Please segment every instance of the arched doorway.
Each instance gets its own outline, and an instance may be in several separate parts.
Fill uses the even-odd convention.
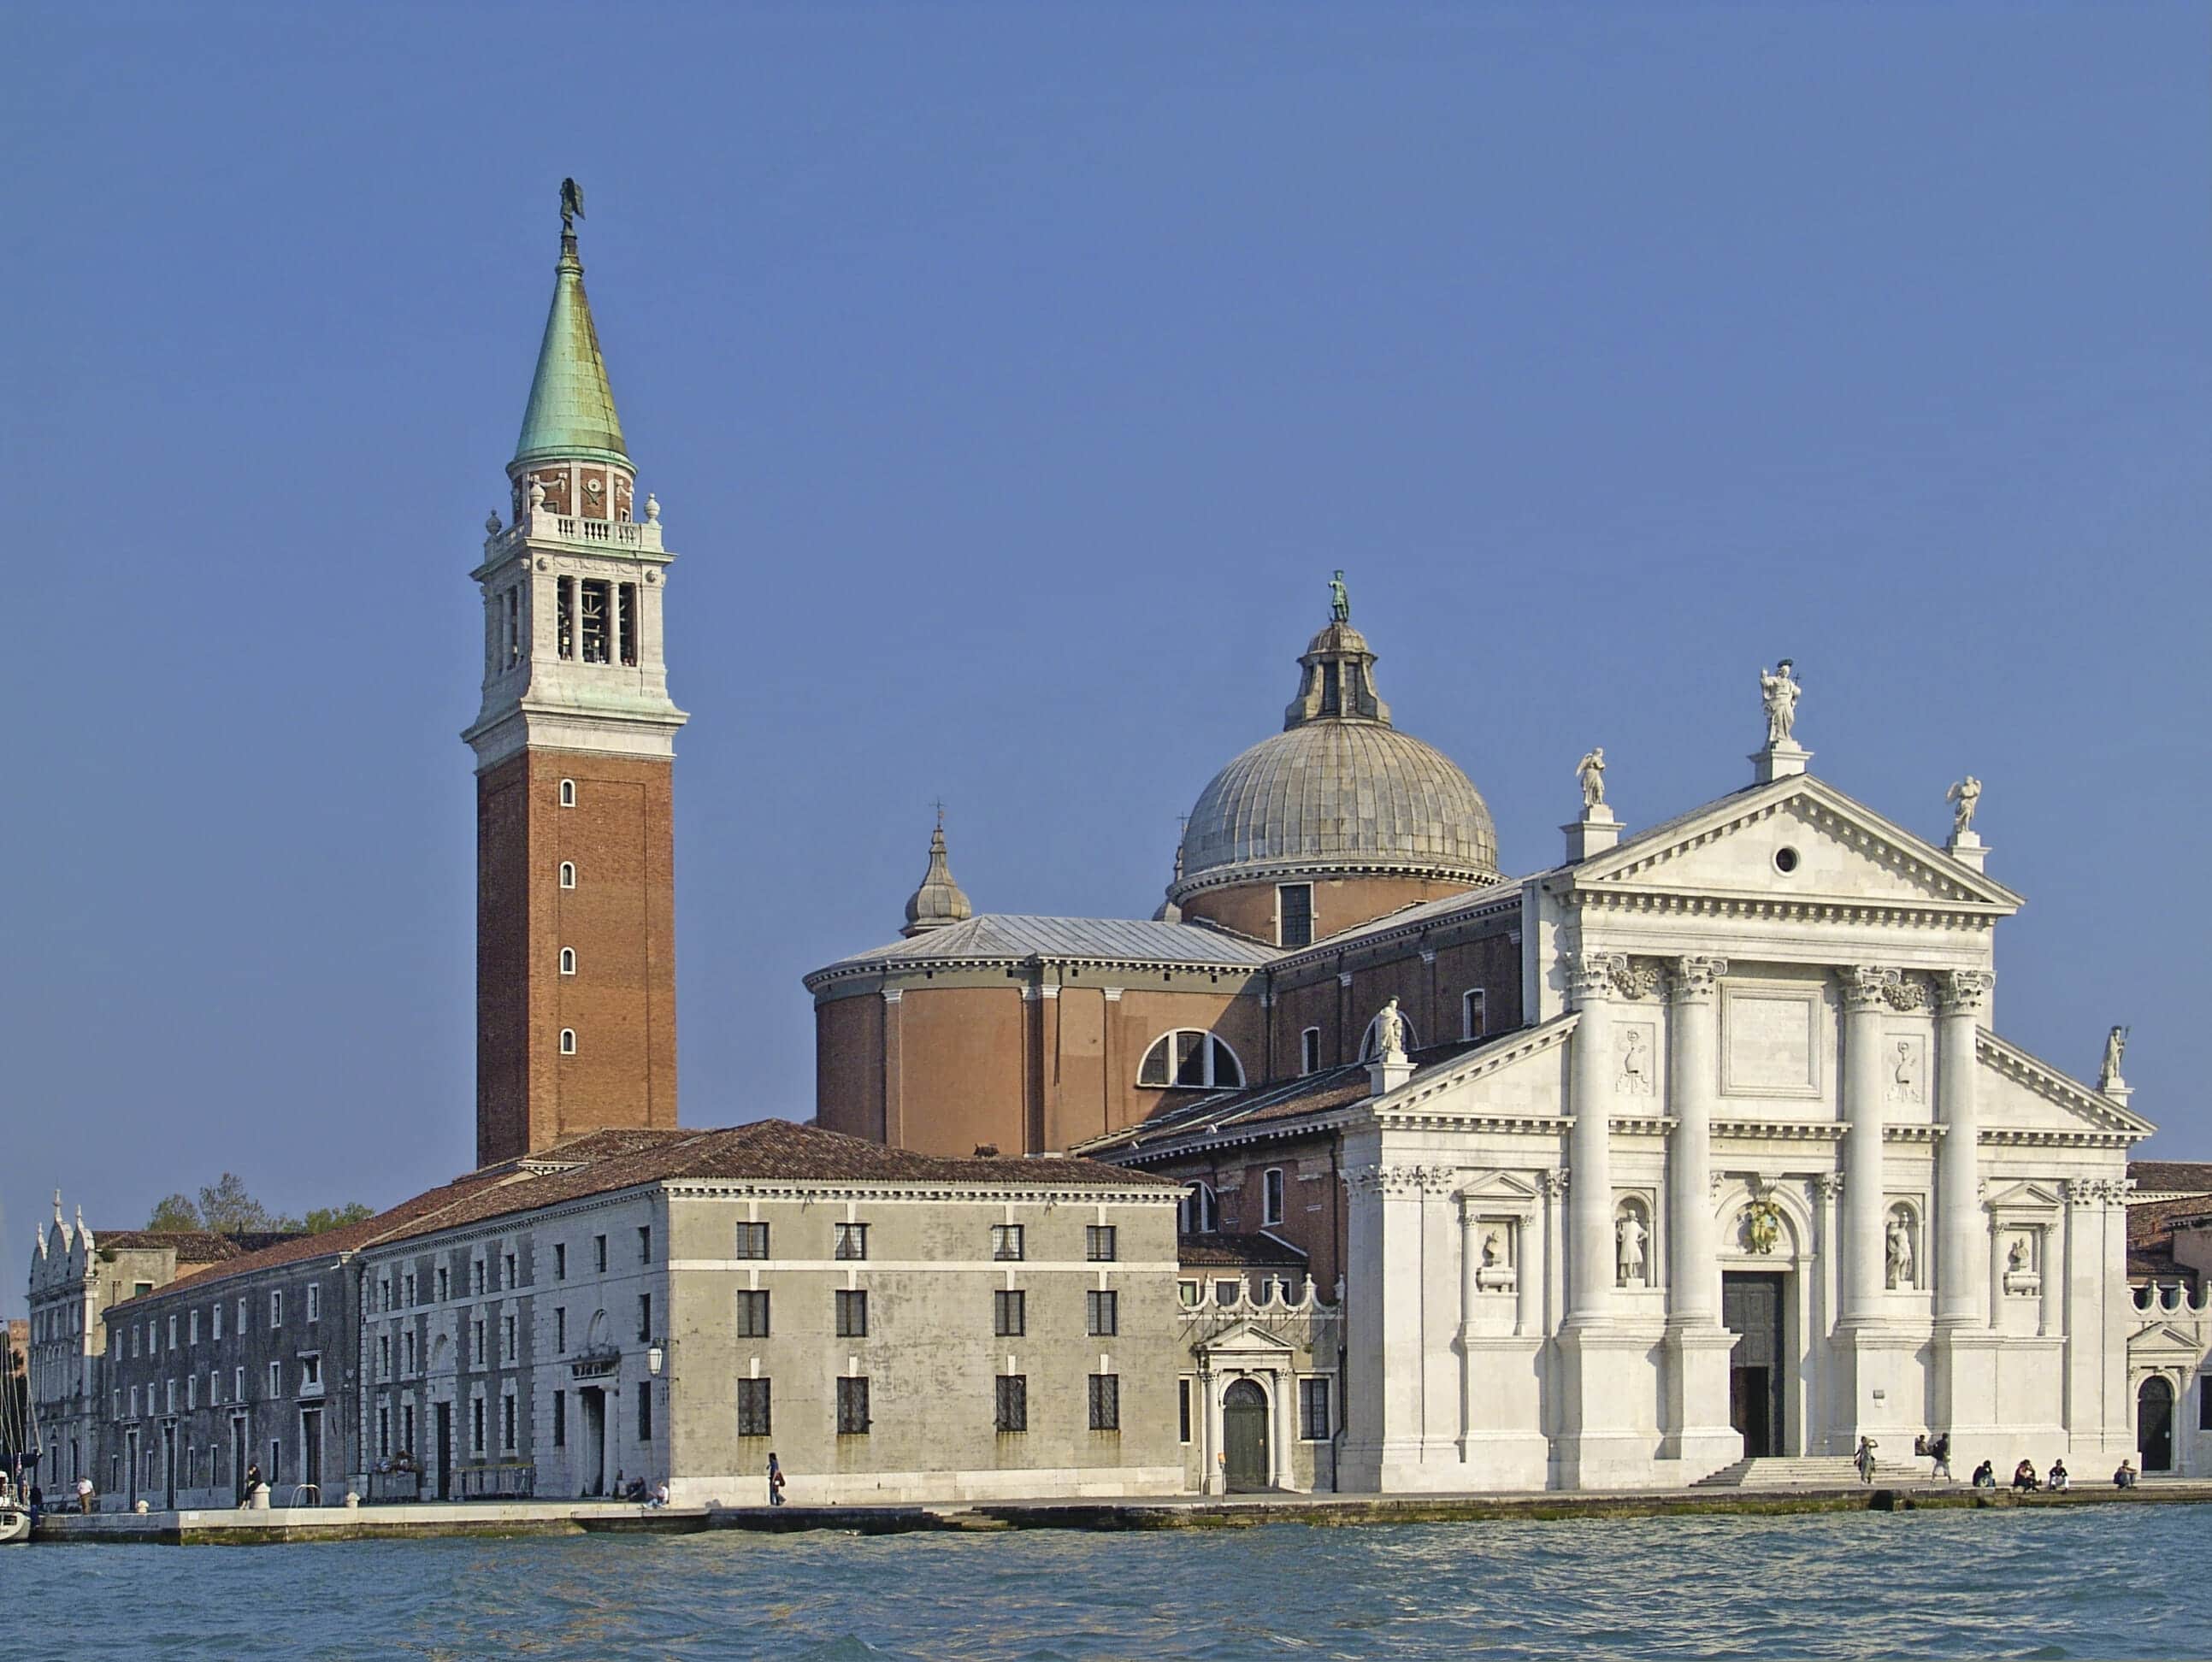
[[[2145,1380],[2139,1388],[2137,1404],[2137,1446],[2143,1471],[2170,1471],[2172,1468],[2172,1416],[2174,1395],[2171,1383],[2162,1376],[2154,1375]]]
[[[1239,1379],[1229,1386],[1223,1398],[1224,1445],[1226,1459],[1226,1488],[1231,1492],[1247,1492],[1268,1489],[1270,1476],[1268,1453],[1268,1405],[1265,1390],[1251,1379]]]

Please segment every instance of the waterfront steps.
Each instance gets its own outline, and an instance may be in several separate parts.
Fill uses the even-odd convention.
[[[1821,1457],[1748,1457],[1697,1481],[1696,1488],[1777,1489],[1849,1487],[1862,1482],[1850,1456]],[[1942,1483],[1946,1480],[1930,1477],[1931,1464],[1924,1459],[1908,1464],[1878,1459],[1870,1486],[1881,1487]]]

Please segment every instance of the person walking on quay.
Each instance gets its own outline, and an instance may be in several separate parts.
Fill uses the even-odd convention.
[[[1872,1438],[1862,1435],[1853,1458],[1862,1483],[1871,1483],[1876,1464],[1875,1450],[1878,1446]]]
[[[1948,1481],[1955,1481],[1949,1462],[1950,1441],[1948,1433],[1942,1433],[1931,1439],[1927,1450],[1932,1462],[1930,1477],[1940,1477]]]
[[[787,1504],[783,1491],[786,1485],[786,1479],[775,1453],[771,1451],[768,1460],[767,1475],[769,1504],[773,1507]]]
[[[94,1489],[88,1477],[81,1476],[76,1483],[76,1492],[81,1515],[88,1515],[94,1511]]]

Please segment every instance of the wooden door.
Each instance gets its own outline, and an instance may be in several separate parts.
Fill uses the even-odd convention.
[[[2137,1447],[2141,1459],[2141,1469],[2146,1472],[2171,1471],[2172,1467],[2172,1415],[2174,1398],[2171,1384],[2162,1377],[2154,1376],[2144,1380],[2138,1392],[2138,1427]]]
[[[1730,1423],[1742,1436],[1747,1457],[1776,1456],[1785,1452],[1783,1392],[1785,1357],[1783,1328],[1783,1277],[1763,1273],[1729,1274],[1723,1277],[1723,1324],[1738,1336],[1730,1356]]]
[[[1223,1417],[1227,1488],[1232,1492],[1263,1489],[1269,1486],[1268,1411],[1265,1391],[1251,1380],[1239,1380],[1230,1386],[1224,1398]]]

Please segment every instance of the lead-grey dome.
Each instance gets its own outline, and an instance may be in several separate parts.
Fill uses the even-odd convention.
[[[1179,873],[1170,898],[1229,883],[1266,880],[1301,872],[1385,872],[1487,883],[1497,876],[1496,834],[1487,804],[1468,776],[1441,752],[1390,725],[1389,708],[1375,693],[1371,672],[1375,657],[1358,632],[1340,618],[1316,635],[1300,660],[1304,672],[1298,696],[1286,712],[1285,731],[1245,750],[1218,773],[1198,798],[1181,844]]]

